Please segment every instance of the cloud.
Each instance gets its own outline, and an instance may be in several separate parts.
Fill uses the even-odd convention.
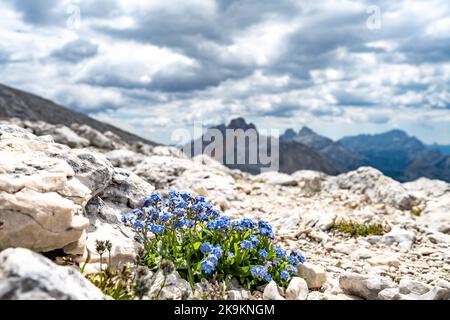
[[[372,123],[378,124],[382,124],[387,123],[390,119],[391,118],[387,115],[385,114],[381,114],[373,113],[368,115],[368,121]]]
[[[97,45],[87,40],[77,39],[66,44],[61,48],[56,50],[51,53],[51,56],[58,59],[69,62],[76,63],[88,58],[93,57],[97,54],[98,49]]]
[[[157,133],[149,127],[170,130],[200,120],[212,123],[226,121],[233,116],[245,116],[261,126],[299,127],[299,123],[322,127],[333,133],[332,126],[342,126],[338,133],[388,129],[394,125],[412,130],[422,118],[430,127],[437,123],[441,126],[450,108],[450,49],[449,45],[450,5],[446,0],[414,1],[339,1],[205,0],[143,1],[53,0],[31,1],[5,0],[0,5],[0,71],[4,82],[51,98],[74,109],[91,114],[128,129],[139,127],[149,139]],[[367,27],[368,5],[377,5],[381,11],[380,29],[372,30]],[[67,23],[70,17],[69,6],[77,5],[81,12],[79,29],[70,28]],[[421,129],[421,133],[429,138],[434,134],[437,140],[444,137]],[[168,132],[158,132],[158,137],[169,136]]]

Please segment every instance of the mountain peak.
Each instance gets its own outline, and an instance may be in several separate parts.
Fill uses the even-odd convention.
[[[393,129],[391,130],[386,132],[385,135],[388,136],[396,137],[401,138],[407,138],[409,137],[407,133],[405,131],[398,129]]]
[[[293,140],[296,136],[297,135],[295,131],[292,128],[288,128],[280,137],[280,139],[288,141]]]
[[[315,135],[317,134],[310,128],[306,126],[303,126],[299,132],[300,137],[301,136],[310,135],[314,134]]]
[[[241,129],[245,130],[250,129],[255,129],[256,131],[256,126],[252,123],[247,123],[245,119],[241,117],[239,117],[231,120],[227,127],[227,129]]]

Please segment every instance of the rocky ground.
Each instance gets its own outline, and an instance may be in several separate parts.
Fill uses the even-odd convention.
[[[58,267],[57,278],[48,276],[54,262],[28,250],[7,248],[21,247],[40,252],[57,252],[55,262],[60,263],[61,256],[67,255],[80,262],[86,260],[88,250],[92,256],[85,271],[91,272],[98,268],[99,257],[95,252],[95,240],[111,240],[113,244],[112,263],[117,266],[134,260],[136,247],[130,231],[119,222],[121,214],[141,204],[144,197],[154,190],[165,192],[172,189],[205,196],[232,218],[249,217],[266,220],[273,225],[278,240],[287,248],[296,248],[305,254],[307,262],[299,268],[299,278],[293,279],[285,292],[272,283],[261,289],[261,299],[450,299],[450,184],[437,180],[422,179],[402,184],[367,166],[335,177],[312,171],[299,171],[289,175],[273,172],[253,176],[236,170],[231,170],[204,155],[190,160],[175,149],[161,146],[154,147],[141,143],[127,144],[111,132],[102,133],[86,125],[60,126],[12,119],[0,123],[0,251],[0,298],[107,298],[69,267]],[[354,237],[335,231],[331,226],[340,221],[381,224],[386,232],[380,236]],[[229,284],[228,299],[257,299],[258,294],[246,292],[236,284]],[[199,298],[184,286],[167,292],[165,298]],[[22,266],[14,272],[25,261],[35,261],[32,267]],[[23,283],[34,282],[33,289],[27,290]],[[158,283],[160,275],[155,274],[151,281]]]

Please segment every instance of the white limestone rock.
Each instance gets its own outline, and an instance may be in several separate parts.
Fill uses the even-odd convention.
[[[103,300],[110,299],[106,296],[77,270],[71,267],[58,266],[45,257],[24,248],[18,248],[14,249],[10,248],[0,252],[0,300]]]

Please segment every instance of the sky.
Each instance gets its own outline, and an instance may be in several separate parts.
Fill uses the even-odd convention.
[[[190,128],[195,122],[208,126],[227,122],[234,117],[240,116],[254,123],[261,129],[284,131],[287,127],[299,130],[304,124],[319,133],[335,139],[361,133],[377,133],[396,128],[402,129],[428,143],[450,144],[450,2],[446,0],[367,1],[179,0],[102,0],[1,0],[0,5],[0,83],[35,93],[68,107],[158,142],[171,144],[171,136],[175,129]]]

